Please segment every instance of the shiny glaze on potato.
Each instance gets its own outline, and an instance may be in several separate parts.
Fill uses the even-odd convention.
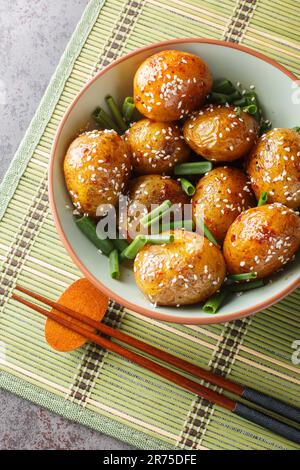
[[[292,259],[300,244],[300,218],[294,211],[279,203],[273,203],[250,209],[240,215],[233,223],[228,230],[223,247],[223,251],[228,270],[230,274],[235,274],[251,272],[256,272],[258,278],[264,278],[275,272]]]
[[[178,125],[172,122],[162,122],[152,121],[148,119],[142,119],[132,125],[130,129],[126,132],[126,139],[130,145],[132,153],[132,160],[133,170],[138,174],[170,174],[176,164],[184,162],[188,160],[191,150],[185,142],[180,129]]]
[[[300,206],[300,133],[290,129],[279,128],[270,131],[259,139],[258,143],[253,149],[249,157],[247,164],[247,171],[251,179],[252,187],[258,200],[262,192],[268,192],[268,202],[279,202],[291,208],[296,208]]]
[[[197,215],[202,219],[210,231],[219,243],[222,243],[229,227],[240,213],[247,209],[256,205],[256,200],[250,186],[249,181],[243,171],[235,168],[225,167],[218,167],[207,173],[204,177],[200,179],[196,187],[196,191],[192,199],[194,223],[200,218]]]
[[[96,217],[97,207],[103,204],[116,204],[119,196],[124,191],[131,172],[130,150],[128,144],[114,131],[95,131],[85,133],[76,138],[71,144],[64,159],[64,173],[66,185],[74,205],[79,212],[83,214],[87,214],[92,217]]]
[[[248,154],[257,140],[259,129],[256,120],[248,113],[241,112],[239,116],[237,115],[234,107],[230,106],[212,105],[208,105],[204,109],[194,113],[185,123],[183,129],[183,133],[186,141],[191,148],[198,154],[208,160],[219,162],[229,162],[242,157]]]
[[[130,240],[134,238],[134,233],[131,231],[136,231],[138,233],[148,233],[148,229],[144,229],[140,226],[139,221],[141,217],[149,212],[153,209],[152,205],[161,205],[165,200],[169,200],[174,204],[178,204],[178,214],[181,214],[184,208],[184,204],[189,204],[190,200],[187,195],[183,192],[179,182],[168,177],[159,175],[144,175],[136,178],[130,181],[128,187],[128,197],[127,220],[124,214],[120,214],[120,218],[119,222],[120,230],[124,236]],[[129,234],[127,234],[127,225],[128,227]]]
[[[220,288],[225,278],[226,270],[223,255],[218,248],[201,235],[183,230],[170,231],[176,236],[173,243],[162,245],[147,245],[139,251],[134,263],[134,273],[137,286],[149,299],[153,303],[158,305],[175,306],[192,304],[206,300]]]
[[[161,121],[173,121],[178,120],[184,117],[190,112],[200,107],[204,102],[207,95],[210,91],[212,86],[212,76],[207,65],[201,58],[189,53],[176,50],[165,50],[153,55],[149,57],[141,64],[136,72],[134,79],[134,99],[137,109],[144,115],[150,119]]]

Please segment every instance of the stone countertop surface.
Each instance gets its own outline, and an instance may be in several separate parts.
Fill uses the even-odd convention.
[[[0,0],[0,16],[1,20],[0,37],[0,179],[1,181],[40,101],[63,52],[87,4],[87,0]],[[131,447],[114,439],[71,422],[5,391],[0,390],[0,449],[88,449],[125,450]]]

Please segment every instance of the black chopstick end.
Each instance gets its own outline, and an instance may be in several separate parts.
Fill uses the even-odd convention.
[[[288,425],[271,417],[264,414],[241,403],[237,403],[233,411],[232,412],[245,419],[261,426],[289,440],[300,444],[300,432],[299,430]]]

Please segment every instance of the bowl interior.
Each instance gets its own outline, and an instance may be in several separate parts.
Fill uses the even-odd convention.
[[[110,93],[120,104],[125,96],[132,95],[132,80],[138,65],[148,56],[160,50],[171,48],[187,51],[201,56],[208,64],[215,78],[227,77],[235,83],[239,80],[246,88],[253,84],[265,111],[266,117],[272,121],[274,127],[291,127],[299,125],[299,106],[291,100],[294,91],[292,78],[271,64],[255,56],[240,50],[222,45],[199,42],[175,42],[167,45],[148,48],[128,57],[112,66],[97,78],[88,86],[69,110],[59,133],[52,157],[52,191],[51,198],[57,227],[64,242],[74,259],[86,276],[114,299],[138,312],[168,321],[175,321],[185,323],[205,323],[222,322],[261,309],[264,303],[271,303],[296,284],[299,274],[299,256],[281,273],[275,276],[273,282],[262,288],[245,293],[240,296],[233,296],[220,310],[217,315],[209,315],[203,312],[199,305],[177,308],[153,307],[136,286],[131,269],[123,268],[121,281],[110,279],[107,258],[97,252],[96,248],[81,233],[74,223],[72,213],[70,201],[64,182],[63,171],[63,160],[68,146],[80,129],[84,128],[96,106],[105,106],[104,97]]]

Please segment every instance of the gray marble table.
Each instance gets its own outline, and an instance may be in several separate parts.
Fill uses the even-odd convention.
[[[0,0],[0,180],[2,179],[34,113],[70,37],[88,1],[86,0]],[[130,449],[126,445],[106,436],[70,422],[24,400],[0,390],[0,449]]]

